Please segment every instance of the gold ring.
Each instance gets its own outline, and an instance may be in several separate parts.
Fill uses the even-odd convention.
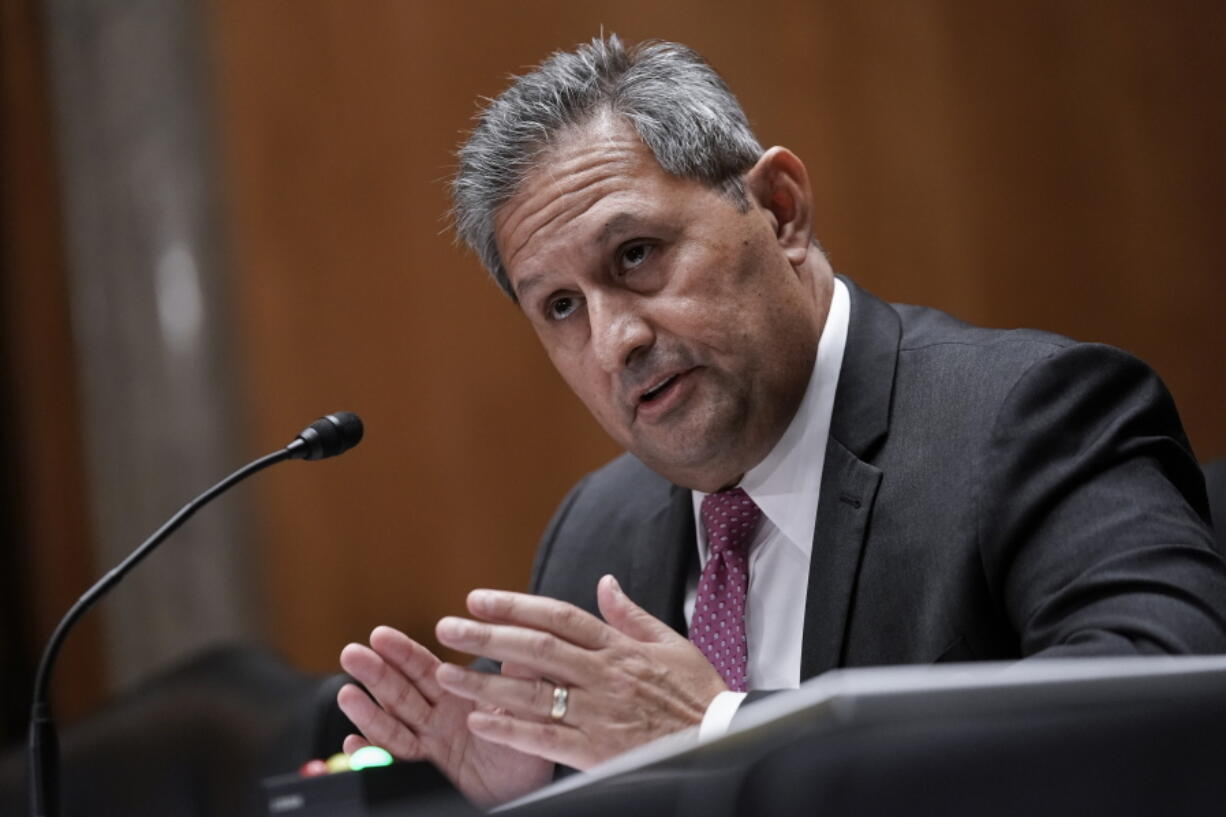
[[[555,686],[553,692],[552,707],[549,714],[550,718],[556,721],[562,720],[567,713],[569,692],[568,689],[562,686]]]

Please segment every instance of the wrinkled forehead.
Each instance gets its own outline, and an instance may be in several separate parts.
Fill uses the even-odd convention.
[[[495,218],[515,203],[538,188],[554,186],[565,183],[568,170],[594,156],[606,156],[612,159],[648,158],[655,164],[654,156],[642,140],[628,119],[606,108],[601,108],[579,122],[565,126],[548,135],[534,153],[531,163],[523,171],[513,191],[495,211]],[[622,170],[628,173],[631,169],[628,161]]]
[[[546,226],[578,217],[606,195],[666,175],[632,126],[621,117],[607,115],[560,132],[538,155],[532,168],[524,174],[515,192],[494,212],[494,231],[503,265],[509,271],[519,253]]]

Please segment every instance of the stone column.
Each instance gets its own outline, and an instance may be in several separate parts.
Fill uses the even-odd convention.
[[[219,238],[218,180],[207,80],[207,43],[202,12],[192,0],[47,0],[46,20],[75,341],[83,406],[91,505],[100,571],[115,565],[178,507],[239,465],[245,449],[236,437],[237,348],[227,316],[225,258]],[[213,641],[257,638],[256,555],[244,544],[241,494],[211,504],[134,572],[93,615],[102,615],[112,689],[121,688],[140,676]]]

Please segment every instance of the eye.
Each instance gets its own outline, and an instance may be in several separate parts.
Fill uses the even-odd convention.
[[[578,309],[581,301],[579,297],[571,295],[559,295],[549,299],[546,305],[546,312],[548,319],[555,321],[559,321],[568,317]]]
[[[626,246],[621,253],[621,267],[624,272],[630,271],[638,267],[643,264],[650,254],[652,249],[651,245],[644,243],[633,243]]]

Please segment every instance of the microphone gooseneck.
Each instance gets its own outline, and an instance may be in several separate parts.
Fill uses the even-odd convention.
[[[202,507],[237,483],[270,466],[288,459],[322,459],[343,453],[359,443],[363,434],[362,421],[354,414],[347,411],[327,415],[308,426],[286,447],[261,457],[237,470],[185,505],[132,553],[91,587],[76,601],[56,627],[43,652],[34,680],[29,734],[30,802],[32,817],[59,817],[58,740],[49,704],[48,694],[51,671],[63,642],[75,622],[132,569]]]

